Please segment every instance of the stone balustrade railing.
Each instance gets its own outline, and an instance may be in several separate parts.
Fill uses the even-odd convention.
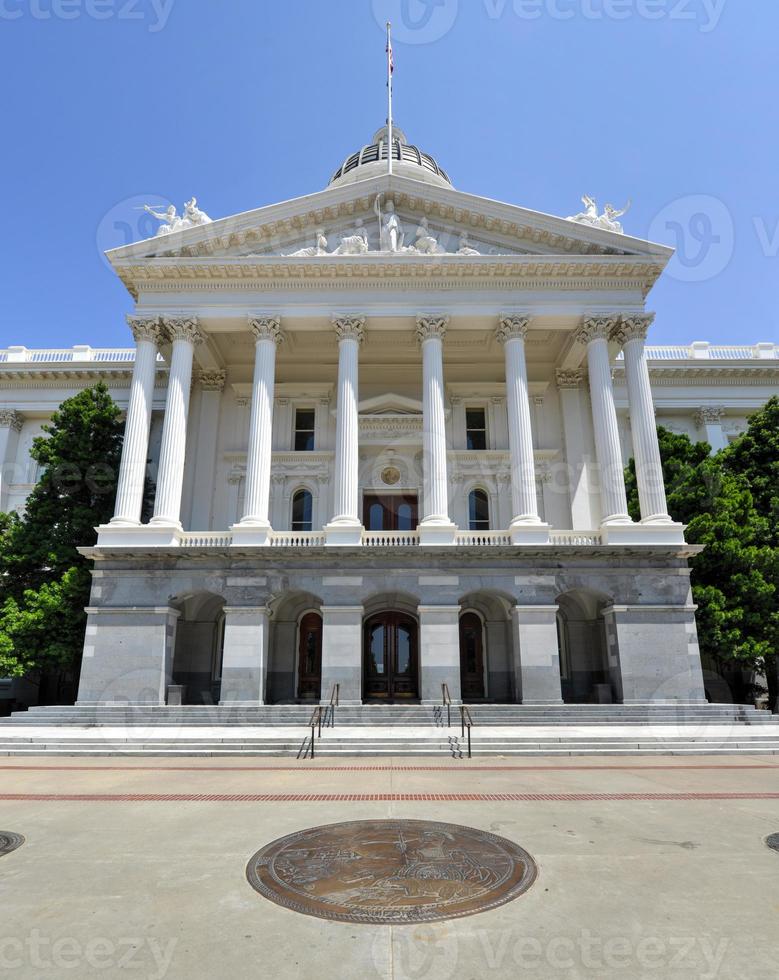
[[[363,531],[362,546],[372,548],[415,547],[419,545],[419,531]],[[307,549],[325,547],[326,540],[324,532],[273,531],[271,538],[271,547]],[[511,547],[511,534],[506,531],[458,531],[455,538],[456,545],[466,547]],[[182,535],[180,543],[183,548],[226,548],[232,544],[232,535],[228,532],[193,532]],[[552,531],[549,543],[554,546],[567,546],[590,547],[602,545],[602,536],[599,532],[567,531]]]

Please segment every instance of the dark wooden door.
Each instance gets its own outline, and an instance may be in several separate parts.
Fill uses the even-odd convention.
[[[478,615],[474,613],[466,613],[460,619],[460,644],[461,688],[463,701],[485,699],[484,666],[483,633],[482,623]]]
[[[398,613],[383,613],[370,618],[365,624],[364,637],[364,701],[403,701],[414,700],[419,697],[417,624],[411,617]]]
[[[406,531],[415,530],[418,525],[418,498],[414,495],[391,494],[383,496],[366,494],[364,498],[364,525],[369,531],[393,530]]]
[[[322,619],[318,613],[313,612],[307,614],[301,619],[299,631],[298,666],[298,699],[317,701],[321,700],[321,667],[322,645]]]

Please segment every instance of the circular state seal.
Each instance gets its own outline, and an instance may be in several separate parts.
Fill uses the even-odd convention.
[[[25,838],[18,834],[10,832],[0,831],[0,857],[5,855],[17,849],[25,842]]]
[[[507,839],[468,827],[428,821],[404,820],[380,820],[348,822],[308,829],[275,841],[254,854],[247,867],[247,880],[261,895],[277,904],[297,912],[326,919],[353,923],[401,925],[462,917],[493,909],[517,898],[530,888],[538,874],[535,862],[525,850]]]

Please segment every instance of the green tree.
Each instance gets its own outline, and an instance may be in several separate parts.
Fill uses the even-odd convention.
[[[777,479],[779,436],[779,400],[773,398],[762,412],[751,418],[748,432],[727,449],[712,457],[707,443],[697,443],[660,427],[658,432],[669,511],[675,519],[687,525],[687,542],[704,546],[703,552],[691,559],[693,596],[699,607],[697,617],[701,652],[720,664],[735,664],[767,674],[772,705],[776,704],[775,664],[779,641],[779,559],[776,522],[777,506]],[[626,474],[630,513],[638,518],[638,498],[634,463],[632,459]]]
[[[103,383],[84,390],[62,404],[31,449],[31,456],[44,470],[28,500],[24,517],[0,516],[0,577],[3,587],[3,600],[0,606],[0,675],[25,676],[51,669],[75,670],[80,659],[90,587],[89,563],[77,549],[95,544],[95,527],[111,519],[122,447],[123,425],[120,412]]]

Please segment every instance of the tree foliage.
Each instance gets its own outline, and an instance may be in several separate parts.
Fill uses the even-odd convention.
[[[76,667],[81,652],[90,587],[89,564],[77,548],[95,544],[95,527],[108,521],[112,515],[121,454],[123,427],[119,410],[103,383],[84,390],[62,404],[31,449],[31,456],[44,470],[28,500],[24,516],[0,515],[0,578],[3,588],[0,610],[0,675],[21,676],[51,667]]]
[[[732,664],[766,673],[770,683],[772,703],[776,703],[776,660],[779,644],[779,399],[775,398],[749,420],[748,430],[730,446],[712,457],[707,443],[694,443],[688,438],[659,427],[658,432],[670,515],[687,526],[686,537],[689,543],[705,546],[703,552],[691,560],[694,599],[698,606],[697,620],[701,652],[721,664]],[[630,462],[626,476],[631,514],[638,518],[638,499],[634,461]]]

